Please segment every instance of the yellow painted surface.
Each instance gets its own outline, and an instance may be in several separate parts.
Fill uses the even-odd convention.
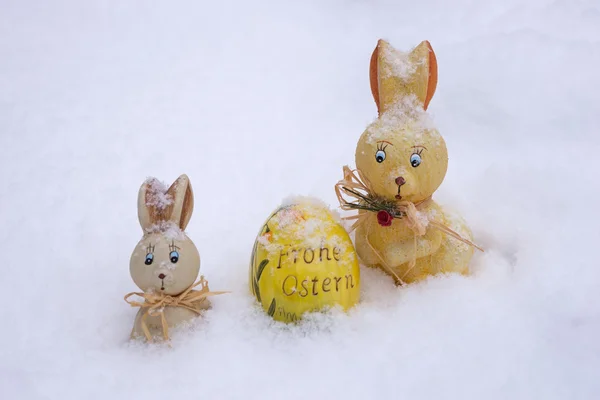
[[[346,231],[335,219],[326,207],[310,203],[300,203],[282,207],[272,214],[261,228],[254,246],[250,267],[250,290],[268,314],[278,321],[290,322],[299,320],[303,313],[338,306],[346,311],[358,303],[360,292],[360,273],[357,255],[351,240]]]
[[[444,179],[448,165],[448,154],[445,142],[426,112],[424,106],[429,100],[427,93],[433,96],[436,87],[427,87],[437,83],[437,63],[429,42],[424,42],[408,53],[400,52],[384,41],[379,41],[372,63],[372,88],[380,109],[380,115],[364,132],[358,142],[355,156],[356,164],[370,184],[374,194],[391,201],[409,201],[417,204],[433,195]],[[356,231],[355,243],[357,252],[362,262],[369,266],[385,268],[382,259],[404,282],[412,282],[440,272],[468,273],[468,265],[473,253],[473,248],[431,227],[415,241],[415,233],[401,220],[395,219],[391,226],[380,226],[374,213],[370,213],[365,222]],[[465,239],[472,240],[472,233],[462,218],[449,212],[432,200],[424,203],[418,207],[420,217],[443,224],[460,234]],[[415,268],[409,269],[409,261],[416,256]]]

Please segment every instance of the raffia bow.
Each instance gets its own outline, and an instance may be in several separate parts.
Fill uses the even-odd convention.
[[[166,341],[170,340],[168,333],[168,325],[164,313],[165,307],[179,307],[187,309],[197,314],[202,312],[195,307],[194,303],[211,296],[227,293],[226,291],[211,292],[208,287],[208,283],[202,275],[197,283],[192,285],[179,295],[173,296],[162,293],[131,292],[124,297],[124,300],[133,307],[139,307],[142,309],[146,309],[141,318],[141,326],[147,341],[152,342],[152,337],[146,322],[147,317],[160,315],[163,337]],[[133,295],[144,298],[143,302],[128,299]],[[200,290],[192,290],[200,285]]]
[[[376,212],[385,211],[393,218],[402,220],[414,234],[414,254],[409,263],[409,267],[404,276],[416,265],[417,237],[425,235],[428,226],[435,228],[470,246],[482,251],[483,249],[465,238],[447,226],[436,221],[419,218],[418,212],[419,208],[431,201],[431,196],[416,203],[408,201],[391,201],[375,195],[368,180],[359,169],[352,170],[347,166],[343,166],[343,179],[337,182],[335,186],[336,194],[342,210],[359,210],[359,214],[342,218],[348,220],[355,220],[350,229],[352,231],[365,222],[369,212]],[[399,283],[404,284],[402,277],[398,276],[369,241],[367,232],[365,236],[366,242],[380,260],[385,269],[393,275]],[[348,201],[344,196],[353,199]]]

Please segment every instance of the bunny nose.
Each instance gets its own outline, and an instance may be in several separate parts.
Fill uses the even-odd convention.
[[[402,177],[398,177],[395,179],[395,183],[400,186],[404,185],[406,182],[404,178]]]
[[[165,278],[166,276],[162,273],[158,275],[159,279],[161,279],[161,280]]]

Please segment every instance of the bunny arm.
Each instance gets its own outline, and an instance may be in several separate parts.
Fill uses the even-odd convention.
[[[394,267],[401,265],[410,261],[414,258],[421,258],[433,254],[439,250],[442,242],[442,233],[436,229],[427,229],[425,235],[416,238],[416,255],[415,252],[415,242],[412,238],[400,241],[391,241],[383,247],[381,254],[384,260],[389,266]]]

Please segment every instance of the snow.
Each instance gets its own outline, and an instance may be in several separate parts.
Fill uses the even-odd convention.
[[[160,222],[153,224],[144,230],[145,233],[150,234],[159,234],[168,240],[185,240],[185,232],[175,223],[171,221],[160,221]],[[155,240],[159,240],[157,237]]]
[[[418,225],[425,227],[427,227],[431,218],[436,214],[436,210],[434,209],[430,209],[432,210],[428,210],[428,212],[424,212],[416,211],[416,216],[418,223]]]
[[[269,232],[265,232],[256,239],[272,257],[278,257],[285,247],[290,245],[299,250],[306,249],[317,249],[327,244],[339,248],[341,252],[345,252],[350,247],[347,236],[343,237],[333,232],[337,224],[346,227],[345,221],[341,220],[339,214],[318,198],[306,196],[292,196],[283,200],[276,213],[268,219]]]
[[[403,129],[403,134],[407,141],[419,140],[423,135],[427,135],[437,139],[437,133],[429,131],[437,128],[429,113],[425,111],[415,95],[404,96],[389,107],[383,115],[372,122],[366,129],[366,137],[367,143],[373,143],[383,139],[389,138],[392,134],[391,132],[397,132],[399,127]]]
[[[350,0],[292,2],[113,2],[60,0],[51,2],[5,0],[0,7],[0,216],[4,293],[0,317],[0,391],[5,399],[315,398],[590,399],[600,398],[600,273],[596,248],[600,239],[597,180],[600,145],[600,5],[597,0],[550,0],[475,2],[467,0],[407,2]],[[276,324],[253,304],[247,282],[250,255],[258,229],[285,197],[299,195],[316,197],[335,207],[334,185],[341,177],[342,165],[354,165],[355,143],[376,114],[368,79],[369,58],[380,37],[400,49],[409,49],[426,39],[431,42],[439,63],[438,89],[428,108],[449,149],[449,169],[435,199],[464,217],[485,253],[475,252],[473,277],[447,276],[399,289],[379,271],[361,269],[361,304],[346,316],[338,311],[313,315],[297,326]],[[213,309],[185,330],[172,331],[172,349],[127,341],[137,310],[123,302],[124,294],[137,290],[129,275],[129,258],[142,233],[136,216],[137,191],[147,175],[171,183],[182,173],[189,175],[196,203],[187,231],[201,253],[203,274],[214,291],[233,291],[212,299]]]
[[[147,179],[144,183],[149,186],[145,205],[158,208],[159,210],[163,210],[170,205],[173,204],[173,199],[171,194],[167,192],[168,188],[164,182],[162,182],[155,178],[152,177]]]
[[[383,77],[388,77],[392,76],[401,78],[407,80],[415,73],[418,64],[410,62],[409,58],[409,54],[412,49],[406,49],[402,50],[394,49],[383,45],[380,49],[382,52],[382,58],[387,62],[383,65],[390,68],[381,68],[383,69],[382,73]]]

